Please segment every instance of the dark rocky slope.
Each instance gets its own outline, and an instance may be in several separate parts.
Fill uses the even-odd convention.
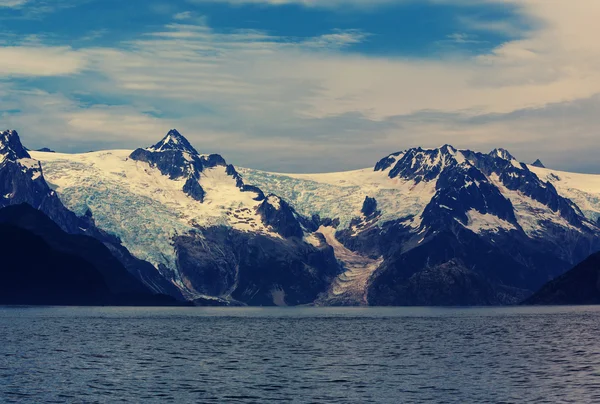
[[[591,256],[563,275],[549,282],[545,285],[535,294],[524,302],[524,304],[537,305],[593,305],[600,304],[600,252]]]
[[[155,305],[176,304],[175,300],[169,297],[154,294],[138,280],[132,276],[101,242],[89,236],[71,235],[63,231],[43,213],[26,204],[20,204],[0,209],[0,254],[2,261],[0,268],[0,304],[85,305]]]
[[[209,296],[220,296],[226,301],[254,306],[293,305],[310,304],[325,290],[341,270],[331,248],[324,243],[322,247],[318,248],[305,243],[299,238],[293,237],[278,239],[262,235],[238,231],[225,227],[202,228],[202,235],[185,235],[175,239],[181,276],[192,288]]]

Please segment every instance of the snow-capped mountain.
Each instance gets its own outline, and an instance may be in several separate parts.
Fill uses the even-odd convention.
[[[564,173],[521,164],[505,150],[498,149],[486,154],[454,149],[450,145],[436,149],[413,149],[393,154],[381,160],[373,168],[337,173],[315,174],[281,174],[249,169],[239,169],[247,180],[258,185],[267,192],[274,192],[286,199],[303,215],[320,214],[327,217],[339,218],[344,228],[354,219],[360,215],[366,197],[374,198],[380,211],[379,223],[405,218],[415,228],[421,227],[426,209],[442,208],[454,219],[477,232],[485,232],[489,230],[518,228],[533,236],[537,232],[543,235],[546,225],[558,224],[566,228],[573,227],[590,228],[600,214],[600,175]]]
[[[46,184],[40,162],[31,158],[31,156],[21,143],[17,132],[12,130],[0,132],[0,207],[19,204],[27,203],[44,212],[60,225],[64,230],[72,234],[79,233],[83,234],[93,230],[93,224],[83,218],[78,218],[66,209],[65,209],[56,193]]]
[[[90,211],[100,228],[117,236],[134,255],[153,264],[163,276],[178,287],[187,298],[205,303],[303,304],[312,302],[341,270],[330,247],[313,234],[319,224],[302,217],[287,203],[275,195],[265,196],[259,188],[246,184],[235,168],[218,155],[200,155],[177,130],[171,130],[160,142],[148,148],[131,151],[107,151],[81,154],[33,153],[44,165],[47,178],[67,206],[78,214]]]
[[[370,304],[491,304],[515,302],[591,253],[600,249],[600,230],[594,219],[600,210],[597,200],[600,195],[599,176],[557,174],[520,163],[506,150],[497,149],[487,154],[455,149],[447,145],[437,149],[416,148],[392,154],[378,162],[374,168],[341,173],[321,174],[276,174],[247,169],[240,170],[246,178],[268,192],[274,192],[287,199],[301,213],[307,215],[317,214],[341,219],[336,236],[346,247],[365,256],[383,260],[378,269],[373,272],[364,290]],[[568,196],[577,196],[585,209],[581,209]]]
[[[46,179],[65,205],[81,217],[87,213],[101,229],[119,238],[136,257],[152,263],[159,274],[189,299],[204,304],[296,305],[312,303],[322,305],[504,304],[517,302],[582,259],[600,249],[600,229],[596,220],[600,212],[598,176],[560,173],[520,163],[504,148],[485,153],[456,149],[448,145],[435,149],[415,148],[391,154],[370,168],[340,173],[316,174],[282,174],[235,168],[218,155],[200,154],[177,130],[171,130],[159,143],[144,149],[71,154],[31,152],[32,157],[41,161]]]
[[[94,263],[99,271],[105,276],[105,281],[113,293],[139,295],[140,297],[163,293],[179,297],[178,290],[160,277],[152,266],[134,257],[122,246],[118,237],[109,234],[97,228],[91,214],[87,211],[78,216],[66,208],[55,191],[51,189],[46,181],[40,162],[32,158],[28,151],[23,147],[16,131],[2,131],[0,135],[0,208],[15,205],[27,204],[42,212],[65,232],[70,235],[79,235],[92,237],[102,242],[122,265],[121,269],[103,259]],[[40,224],[40,220],[33,218],[30,223],[26,219],[23,227],[44,238],[51,233],[49,226]],[[84,239],[76,241],[83,246],[78,249],[84,251],[91,245]],[[63,243],[55,247],[59,250],[70,248]],[[54,236],[49,235],[47,241],[51,246],[54,242]],[[98,255],[97,250],[91,255]]]

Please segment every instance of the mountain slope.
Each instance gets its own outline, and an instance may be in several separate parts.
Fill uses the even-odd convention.
[[[58,251],[49,246],[42,238],[28,231],[13,225],[1,223],[0,228],[0,253],[4,259],[0,270],[0,304],[6,304],[25,305],[29,304],[60,305],[95,305],[108,303],[110,299],[110,292],[102,277],[91,264],[76,256]]]
[[[535,294],[526,300],[524,304],[539,305],[585,305],[600,304],[600,253],[596,253],[585,260],[563,275],[551,281],[545,285]]]
[[[131,274],[127,270],[103,243],[92,237],[83,235],[72,235],[65,232],[42,212],[33,208],[27,204],[8,206],[0,210],[0,223],[20,228],[40,237],[48,246],[54,250],[80,259],[87,262],[100,274],[110,293],[124,296],[129,295],[133,298],[139,296],[149,303],[153,295],[143,283]],[[28,254],[34,254],[36,250],[31,250]]]
[[[540,179],[552,183],[561,195],[573,201],[590,220],[598,222],[600,219],[600,175],[596,174],[586,174],[572,173],[531,166],[530,168]]]
[[[0,209],[0,254],[3,258],[0,268],[0,304],[91,305],[123,304],[144,305],[169,305],[177,303],[171,297],[154,295],[139,281],[132,276],[100,241],[88,236],[78,235],[71,235],[61,230],[56,224],[40,211],[27,204],[20,204]]]

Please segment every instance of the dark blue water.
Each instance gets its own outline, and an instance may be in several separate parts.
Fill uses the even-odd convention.
[[[263,403],[267,402],[368,403],[434,402],[440,403],[509,402],[570,402],[585,403],[600,402],[600,309],[590,307],[560,308],[453,309],[314,309],[203,309],[197,308],[151,309],[129,308],[0,308],[0,402],[92,402]]]

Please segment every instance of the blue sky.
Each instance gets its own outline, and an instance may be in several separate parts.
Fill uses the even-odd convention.
[[[201,152],[219,152],[236,165],[280,171],[327,171],[367,167],[391,152],[415,146],[437,146],[447,143],[478,150],[506,147],[525,162],[540,157],[546,164],[561,169],[600,173],[600,163],[592,149],[599,141],[597,110],[600,90],[600,48],[594,39],[598,33],[592,18],[600,7],[591,0],[545,2],[538,0],[181,0],[168,1],[66,0],[0,0],[0,127],[16,128],[30,147],[47,147],[70,152],[109,148],[132,148],[153,143],[172,127],[178,128]]]

